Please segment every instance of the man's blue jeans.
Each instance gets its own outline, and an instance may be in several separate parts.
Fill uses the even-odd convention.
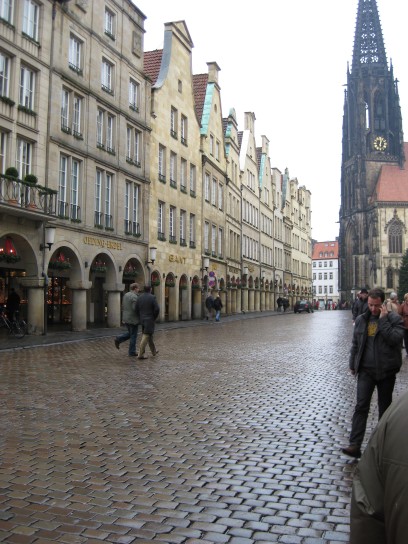
[[[136,344],[138,328],[138,325],[130,324],[125,323],[126,327],[127,327],[128,331],[117,337],[117,342],[121,343],[129,339],[129,347],[128,352],[129,356],[136,356]]]
[[[357,401],[352,421],[352,428],[350,436],[350,444],[353,445],[361,446],[364,437],[372,396],[375,388],[377,387],[378,399],[378,406],[379,420],[392,401],[392,398],[396,377],[393,375],[378,381],[365,371],[361,371],[358,375],[357,392]]]

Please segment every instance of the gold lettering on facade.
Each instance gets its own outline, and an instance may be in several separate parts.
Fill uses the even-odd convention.
[[[117,250],[122,250],[122,243],[117,241],[100,239],[101,238],[97,238],[90,236],[85,236],[83,239],[84,244],[97,246],[98,247],[102,248],[106,247],[107,248]]]
[[[181,256],[170,254],[169,257],[169,262],[173,262],[183,264],[187,263],[186,262],[186,258]]]

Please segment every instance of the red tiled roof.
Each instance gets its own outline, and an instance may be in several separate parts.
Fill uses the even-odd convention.
[[[195,102],[195,106],[197,117],[201,125],[205,98],[206,94],[207,85],[208,79],[208,74],[197,74],[193,76],[193,89]]]
[[[379,202],[408,202],[408,171],[405,167],[402,169],[397,165],[383,165],[378,179],[375,193],[372,200]],[[408,143],[404,142],[404,148],[405,156],[408,157]]]
[[[312,260],[321,259],[338,259],[338,241],[327,241],[325,242],[316,242],[313,247]],[[321,252],[323,256],[320,255]],[[330,254],[333,252],[333,255]],[[327,256],[324,254],[327,253]]]
[[[160,50],[149,51],[144,53],[144,71],[149,77],[152,81],[153,86],[156,83],[160,70],[163,51],[162,49]]]

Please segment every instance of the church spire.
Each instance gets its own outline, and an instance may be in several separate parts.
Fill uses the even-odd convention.
[[[376,64],[385,67],[387,66],[387,61],[381,26],[376,0],[359,0],[355,33],[352,67],[353,71],[365,66],[372,64]]]

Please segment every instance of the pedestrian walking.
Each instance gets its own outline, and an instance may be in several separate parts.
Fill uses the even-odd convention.
[[[367,447],[358,465],[353,480],[350,520],[350,544],[406,544],[408,536],[408,473],[407,469],[408,449],[407,417],[408,409],[408,391],[399,398],[393,402],[382,418],[370,439]]]
[[[377,387],[379,420],[392,402],[392,397],[396,376],[400,369],[402,364],[401,350],[404,331],[402,319],[397,313],[388,311],[385,302],[385,295],[383,290],[377,288],[369,291],[368,296],[368,310],[356,318],[349,361],[349,367],[352,374],[357,376],[357,400],[352,420],[352,427],[348,446],[341,449],[344,454],[356,458],[361,457],[361,446],[363,441],[372,395]]]
[[[205,301],[206,315],[206,320],[211,319],[213,318],[214,302],[214,298],[211,293],[208,293]]]
[[[277,302],[278,313],[279,311],[280,313],[283,309],[283,299],[282,297],[278,297]]]
[[[398,313],[400,309],[400,305],[398,301],[397,293],[395,292],[391,292],[390,295],[389,299],[387,299],[387,303],[386,301],[388,311],[394,311]]]
[[[289,306],[289,300],[285,298],[283,300],[283,310],[285,313],[288,308]]]
[[[145,286],[144,291],[138,298],[136,305],[136,314],[142,327],[142,337],[139,348],[139,354],[138,359],[146,359],[145,350],[148,343],[153,356],[157,355],[158,351],[155,346],[153,338],[155,327],[155,321],[159,315],[160,309],[155,296],[151,292],[151,286]]]
[[[406,357],[408,357],[408,294],[407,292],[404,296],[404,302],[400,305],[399,312],[403,320],[404,332],[404,346],[406,354]]]
[[[20,297],[13,287],[11,289],[7,299],[6,304],[7,317],[11,322],[15,318],[15,314],[19,311],[20,303],[21,300]]]
[[[352,309],[352,314],[353,322],[355,322],[356,318],[367,311],[368,303],[368,290],[364,288],[363,288],[358,295],[358,299],[354,302]]]
[[[213,303],[213,307],[216,313],[215,317],[215,321],[218,322],[220,321],[221,310],[222,310],[223,305],[219,294],[217,294],[216,298],[215,298]]]
[[[122,302],[122,322],[127,326],[127,331],[121,335],[114,338],[114,344],[118,350],[121,343],[129,340],[128,353],[129,356],[137,356],[136,347],[137,336],[139,320],[136,315],[136,303],[138,298],[139,288],[139,284],[133,282],[130,286],[130,290],[124,296]]]

